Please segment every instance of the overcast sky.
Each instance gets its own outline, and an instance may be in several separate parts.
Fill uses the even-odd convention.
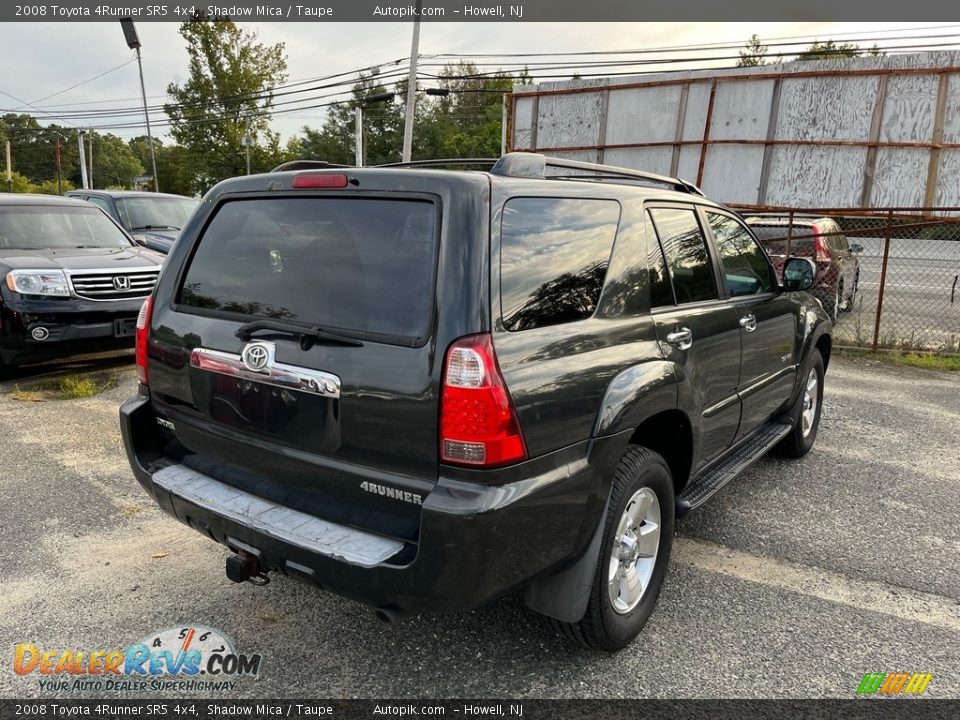
[[[903,34],[956,32],[960,27],[949,26],[943,31],[927,30],[933,23],[612,23],[490,24],[424,23],[421,30],[421,54],[619,50],[721,42],[743,43],[753,32],[765,39],[804,36],[842,40],[874,37],[879,42]],[[0,82],[0,110],[34,111],[9,96],[48,110],[62,108],[85,109],[138,106],[140,101],[136,61],[68,92],[60,92],[131,59],[118,22],[4,23],[0,26],[0,43],[6,60]],[[242,23],[243,28],[258,32],[263,43],[285,42],[290,82],[392,62],[410,55],[411,24],[405,23],[275,23]],[[185,80],[188,56],[177,23],[145,22],[138,24],[149,105],[163,103],[167,84]],[[276,117],[273,125],[286,139],[302,125],[320,126],[324,110],[310,109]],[[107,131],[126,138],[144,133],[142,129],[128,128]],[[41,121],[75,125],[51,117]]]

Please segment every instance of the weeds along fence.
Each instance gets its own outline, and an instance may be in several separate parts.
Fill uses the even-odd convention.
[[[749,222],[766,224],[764,241],[775,260],[790,255],[808,256],[821,250],[821,259],[848,246],[857,260],[858,272],[853,290],[849,285],[849,273],[845,274],[847,284],[839,294],[840,306],[834,331],[834,340],[837,345],[882,349],[916,350],[947,354],[960,353],[960,207],[948,207],[863,209],[859,208],[793,208],[735,205]],[[835,277],[818,278],[817,294],[828,308],[837,297],[830,294]],[[831,218],[837,225],[820,222],[813,230],[811,220]],[[829,274],[827,263],[820,263],[821,273]],[[769,229],[774,226],[783,230],[773,237]]]

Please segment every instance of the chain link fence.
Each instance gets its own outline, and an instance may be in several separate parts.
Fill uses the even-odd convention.
[[[947,354],[960,353],[960,208],[936,208],[867,210],[859,209],[799,209],[740,207],[740,211],[767,248],[778,269],[788,255],[808,257],[817,263],[818,275],[814,293],[835,319],[834,342],[839,345],[884,349],[916,350]]]

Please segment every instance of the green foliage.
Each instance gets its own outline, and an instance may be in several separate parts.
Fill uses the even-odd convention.
[[[145,173],[145,167],[137,157],[130,146],[121,139],[111,134],[101,135],[92,132],[92,163],[93,169],[92,176],[94,187],[107,188],[129,189],[135,186],[134,178]],[[87,156],[87,162],[91,164],[91,157]]]
[[[815,41],[808,48],[797,55],[796,60],[803,61],[830,59],[838,59],[859,57],[865,54],[872,56],[878,56],[883,55],[876,43],[866,51],[860,48],[859,44],[851,43],[836,44],[832,39],[824,42]]]
[[[766,57],[768,50],[768,46],[762,44],[757,34],[753,34],[739,53],[739,59],[736,64],[737,67],[751,67],[760,66],[766,64]]]
[[[180,25],[180,33],[186,42],[189,61],[189,78],[181,85],[172,82],[167,89],[172,101],[164,106],[171,123],[171,135],[186,149],[191,191],[204,191],[221,179],[246,173],[246,149],[242,141],[248,136],[266,151],[257,154],[256,167],[251,147],[251,165],[254,172],[271,169],[262,164],[279,152],[279,136],[269,128],[270,112],[273,102],[272,88],[286,80],[286,60],[283,43],[270,46],[257,42],[257,34],[242,30],[229,19],[211,20],[201,14]],[[163,188],[180,187],[180,180],[167,182],[160,171],[158,158],[158,172]]]
[[[514,79],[504,74],[476,78],[478,69],[471,63],[450,64],[440,73],[439,86],[450,94],[440,97],[417,94],[413,154],[414,159],[470,157],[499,157],[501,148],[502,99],[513,87]],[[331,107],[326,121],[320,130],[304,127],[300,136],[288,143],[287,152],[290,157],[310,158],[345,164],[354,164],[355,108],[370,96],[388,92],[396,93],[391,102],[369,104],[363,108],[364,165],[374,165],[399,161],[401,157],[406,86],[405,80],[390,88],[376,82],[376,77],[365,77],[353,87],[353,101]],[[525,73],[518,81],[528,80]]]

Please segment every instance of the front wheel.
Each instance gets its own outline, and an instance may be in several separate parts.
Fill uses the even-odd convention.
[[[605,524],[602,544],[586,614],[577,624],[559,623],[561,630],[589,647],[609,651],[619,650],[629,644],[643,628],[654,609],[668,566],[674,527],[674,492],[670,469],[661,455],[646,448],[633,446],[625,452],[615,473]]]
[[[812,350],[810,360],[805,365],[800,394],[794,408],[794,424],[789,434],[777,445],[782,454],[794,458],[799,458],[808,453],[815,443],[822,411],[822,403],[824,380],[824,366],[822,356],[818,350]]]

